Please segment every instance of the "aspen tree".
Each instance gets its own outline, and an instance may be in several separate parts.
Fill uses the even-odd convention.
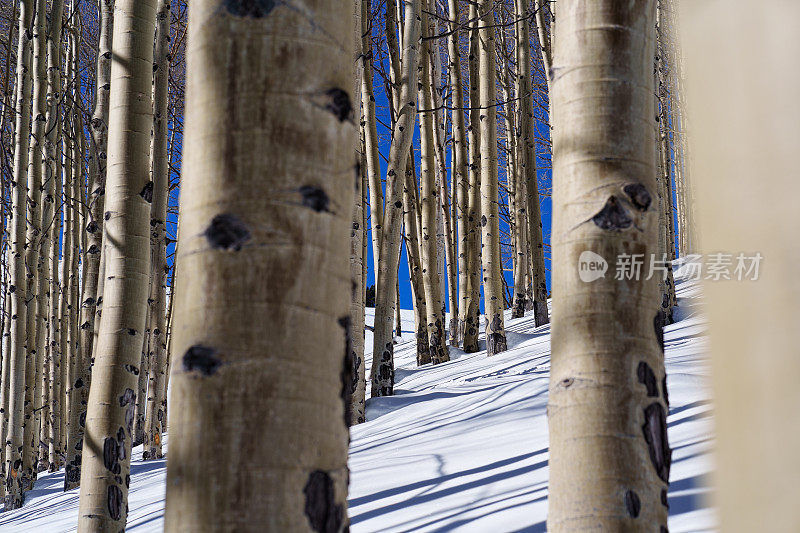
[[[535,17],[545,77],[549,88],[551,84],[553,59],[552,42],[553,19],[549,17],[549,8],[550,2],[547,0],[534,0]],[[546,23],[549,19],[550,24]]]
[[[26,238],[26,192],[24,185],[27,181],[28,159],[28,141],[30,133],[30,109],[29,105],[31,92],[31,34],[28,30],[33,22],[34,0],[21,0],[19,5],[17,66],[16,71],[16,116],[13,169],[14,179],[11,195],[12,203],[9,229],[12,258],[9,265],[9,292],[12,296],[10,336],[10,359],[9,374],[12,378],[9,394],[9,417],[6,441],[5,467],[6,483],[5,510],[21,508],[23,500],[23,489],[27,482],[23,475],[23,435],[26,368],[26,276],[24,263]]]
[[[467,282],[467,249],[469,220],[468,215],[468,203],[469,187],[466,130],[464,110],[460,108],[464,105],[463,84],[461,72],[459,4],[457,0],[448,0],[448,14],[450,21],[448,40],[448,52],[449,66],[448,71],[452,105],[451,116],[452,146],[452,166],[451,179],[455,187],[456,193],[453,197],[453,203],[455,207],[458,242],[458,254],[457,258],[459,299],[458,312],[458,323],[456,327],[454,346],[462,342],[469,297],[466,290]]]
[[[420,0],[404,0],[405,12],[403,31],[403,48],[399,95],[400,104],[390,147],[387,168],[386,203],[382,226],[382,235],[376,286],[376,299],[371,397],[385,396],[393,394],[394,374],[392,324],[394,306],[400,303],[395,301],[394,289],[396,284],[401,240],[402,188],[408,157],[408,151],[412,144],[417,103],[418,55],[420,28],[419,14],[420,10]]]
[[[61,297],[61,288],[59,280],[59,237],[62,228],[61,221],[63,203],[62,196],[62,172],[60,142],[57,141],[54,153],[52,187],[55,209],[50,231],[50,252],[49,257],[51,274],[49,288],[50,296],[49,309],[48,346],[50,365],[48,369],[51,387],[48,393],[49,410],[50,415],[48,433],[48,470],[55,471],[64,463],[64,450],[62,446],[62,426],[64,399],[64,385],[62,379],[62,348],[60,344],[60,331],[59,308]],[[56,111],[59,115],[55,120],[55,128],[60,130],[62,125],[60,113]],[[62,136],[59,130],[58,137]]]
[[[490,0],[479,0],[478,7],[483,16],[478,23],[478,55],[479,63],[478,98],[480,110],[480,178],[482,251],[481,255],[484,296],[486,346],[487,355],[493,355],[505,351],[507,347],[504,325],[504,301],[502,283],[498,194],[496,95],[495,32],[494,16]]]
[[[97,309],[102,299],[102,290],[100,286],[100,259],[102,254],[103,220],[107,158],[109,103],[111,83],[111,44],[113,28],[114,0],[100,0],[98,4],[99,10],[99,28],[95,99],[89,129],[92,140],[92,162],[90,169],[88,199],[88,221],[83,229],[86,233],[85,274],[82,285],[80,313],[80,344],[82,357],[85,363],[93,359],[94,343],[97,333]],[[81,447],[85,426],[80,424],[80,420],[85,420],[91,377],[91,363],[83,366],[81,396],[77,418],[79,424],[67,447],[65,483],[65,491],[77,487],[80,481]]]
[[[348,425],[350,413],[350,299],[349,245],[356,161],[357,126],[353,114],[352,19],[348,1],[318,0],[305,4],[303,11],[271,2],[220,2],[207,0],[190,3],[184,185],[180,201],[180,248],[177,259],[170,426],[165,531],[342,531],[348,528],[346,505]],[[220,467],[220,458],[237,457],[234,467]]]
[[[526,205],[527,237],[530,244],[529,260],[531,265],[534,319],[537,327],[548,323],[547,294],[541,214],[538,186],[536,157],[537,157],[533,110],[534,106],[533,90],[531,76],[530,23],[527,11],[528,3],[524,0],[515,0],[517,22],[517,42],[516,53],[520,111],[519,118],[521,156],[519,166],[524,175],[525,190],[527,201]]]
[[[375,101],[373,89],[373,59],[371,25],[371,0],[361,0],[361,19],[360,23],[361,51],[359,59],[362,69],[362,75],[360,79],[360,99],[363,112],[361,128],[364,132],[366,171],[369,188],[369,200],[373,257],[373,272],[377,273],[379,267],[378,263],[380,252],[380,240],[382,232],[383,208],[383,193],[380,175],[379,143],[378,143]],[[387,4],[387,13],[394,13],[393,1],[389,0]],[[387,19],[387,25],[391,20]]]
[[[59,366],[58,355],[55,345],[55,330],[54,317],[59,295],[57,276],[58,254],[58,243],[60,216],[60,188],[56,185],[60,179],[60,146],[61,124],[60,100],[62,95],[61,60],[62,36],[62,28],[64,0],[55,0],[52,4],[47,40],[47,68],[48,90],[46,101],[47,108],[45,166],[45,181],[44,185],[46,213],[43,217],[43,231],[47,235],[43,241],[41,254],[44,261],[43,279],[47,282],[48,300],[42,310],[45,314],[46,334],[44,349],[47,363],[42,370],[46,375],[49,386],[43,393],[42,400],[46,408],[42,416],[44,422],[42,427],[43,439],[47,444],[46,461],[50,472],[54,471],[60,466],[57,445],[61,403],[60,392],[60,381],[56,370]]]
[[[350,274],[351,280],[350,321],[351,327],[350,386],[346,393],[349,400],[350,424],[353,425],[365,422],[365,399],[366,381],[364,364],[365,298],[363,287],[365,280],[363,276],[365,256],[363,253],[365,248],[363,241],[364,233],[362,226],[364,215],[363,209],[365,205],[362,186],[366,181],[366,167],[364,119],[363,101],[356,99],[359,119],[359,141],[357,153],[358,158],[356,188],[352,211],[352,224],[350,244]],[[351,0],[352,11],[355,22],[352,26],[354,56],[356,68],[353,95],[359,95],[361,90],[361,81],[364,75],[362,36],[364,30],[363,9],[369,17],[369,10],[361,0]]]
[[[152,78],[153,34],[156,7],[154,0],[117,0],[112,45],[111,83],[104,234],[105,274],[103,316],[97,337],[82,452],[79,522],[79,531],[123,530],[127,516],[127,500],[136,382],[146,317],[150,255],[149,234],[150,206],[152,192],[148,172],[150,129],[152,125],[151,82]]]
[[[675,235],[673,209],[672,169],[673,165],[669,135],[670,126],[668,109],[669,97],[666,82],[665,45],[663,41],[662,24],[663,7],[662,0],[657,0],[656,30],[657,34],[656,45],[656,78],[655,82],[658,98],[657,104],[658,112],[658,140],[657,144],[659,152],[658,158],[660,173],[658,179],[663,200],[664,223],[660,225],[664,243],[664,248],[659,259],[665,260],[666,274],[663,281],[665,292],[666,302],[662,302],[662,309],[665,314],[665,324],[671,324],[673,320],[673,309],[677,304],[672,267],[672,262],[675,258]]]
[[[467,129],[468,151],[467,222],[467,235],[464,245],[466,276],[465,292],[467,300],[464,306],[464,324],[462,330],[462,346],[465,352],[472,353],[479,350],[478,339],[480,324],[480,217],[481,210],[480,199],[480,110],[478,90],[478,25],[476,4],[470,3],[468,15],[470,21],[475,21],[469,31],[469,54],[468,58],[469,76],[469,124]]]
[[[657,247],[659,213],[656,206],[655,120],[653,76],[655,1],[624,3],[607,0],[588,3],[578,0],[565,0],[559,7],[559,27],[555,36],[552,92],[554,159],[553,293],[556,301],[552,330],[553,348],[548,407],[551,450],[548,531],[584,531],[593,527],[609,531],[665,531],[667,522],[667,490],[671,457],[667,436],[666,419],[668,408],[663,352],[662,316],[658,310],[658,280],[641,275],[619,281],[610,275],[591,281],[581,280],[579,262],[588,250],[613,263],[620,254],[643,254],[648,264]]]
[[[170,0],[158,0],[156,20],[156,34],[154,56],[154,124],[151,154],[152,170],[152,207],[150,223],[152,266],[149,318],[150,328],[149,371],[146,413],[144,428],[144,459],[162,458],[161,433],[165,430],[166,398],[166,368],[167,364],[166,341],[166,275],[169,268],[166,257],[166,228],[169,191],[168,140],[168,84],[170,67],[169,48],[170,22]]]
[[[795,385],[800,366],[797,354],[797,314],[800,308],[797,272],[799,211],[795,207],[798,189],[797,148],[800,138],[800,110],[795,89],[800,81],[796,58],[800,50],[800,3],[773,1],[760,2],[755,12],[749,2],[737,1],[682,2],[682,27],[687,53],[687,95],[693,176],[697,176],[698,232],[701,238],[699,254],[731,253],[731,279],[708,280],[704,283],[705,311],[709,320],[714,411],[715,447],[712,502],[718,511],[720,531],[761,531],[788,533],[800,530],[797,479],[800,463],[797,451],[800,441],[800,393]],[[745,259],[741,280],[735,273],[740,253]],[[757,74],[741,67],[748,64],[758,64]]]
[[[52,471],[56,468],[55,461],[50,461],[50,452],[53,442],[51,400],[59,401],[51,391],[55,386],[51,369],[55,363],[52,359],[54,355],[49,342],[49,319],[55,292],[52,282],[52,253],[58,249],[50,244],[53,237],[51,230],[56,215],[55,178],[55,160],[60,92],[60,58],[61,30],[64,4],[63,0],[54,0],[51,6],[50,21],[45,44],[47,51],[45,107],[42,114],[45,118],[43,132],[45,136],[44,148],[41,154],[44,176],[41,189],[43,194],[41,225],[39,238],[40,248],[38,260],[40,304],[38,310],[37,352],[41,365],[37,371],[42,376],[37,382],[37,406],[41,420],[34,430],[38,433],[40,470],[48,469]]]
[[[404,220],[405,239],[414,304],[416,333],[417,366],[431,363],[430,345],[428,338],[427,315],[427,303],[425,297],[425,293],[422,283],[422,271],[420,253],[417,212],[419,207],[417,197],[418,189],[413,159],[409,156],[409,162],[406,169],[406,179],[403,190]]]
[[[46,13],[47,1],[37,0],[32,39],[33,43],[32,50],[33,83],[30,144],[24,148],[29,150],[28,169],[27,231],[25,260],[27,271],[27,291],[26,338],[25,407],[23,477],[28,483],[22,490],[30,490],[37,475],[36,465],[38,453],[39,431],[39,406],[40,396],[37,391],[40,375],[40,358],[38,348],[38,327],[42,296],[39,292],[39,240],[42,224],[41,194],[42,188],[42,162],[47,85],[46,80]]]
[[[62,377],[65,394],[63,415],[66,456],[65,477],[65,487],[71,487],[80,480],[79,470],[74,468],[82,453],[83,435],[81,407],[86,401],[81,397],[86,387],[81,374],[83,366],[79,360],[80,356],[75,329],[77,284],[76,272],[80,245],[78,236],[79,216],[81,166],[82,157],[79,136],[83,134],[79,115],[73,104],[68,113],[69,122],[66,139],[63,192],[64,196],[64,212],[62,259],[60,276],[62,283],[62,288],[59,311],[60,315],[60,338],[62,362]],[[67,62],[68,93],[74,102],[79,98],[80,72],[76,63],[79,47],[79,34],[74,26],[70,32]]]
[[[65,484],[69,478],[71,458],[73,457],[70,444],[70,410],[73,391],[73,383],[71,349],[69,334],[70,330],[69,317],[69,297],[71,286],[70,266],[72,262],[74,235],[72,229],[74,214],[71,198],[71,191],[73,179],[73,168],[72,164],[74,137],[70,131],[74,116],[65,108],[62,195],[63,195],[62,254],[59,275],[61,282],[60,298],[58,303],[59,339],[61,366],[61,381],[64,393],[61,414],[61,433],[62,442],[59,449],[65,450],[66,457],[65,476]],[[68,85],[73,71],[70,59],[72,55],[72,49],[68,46],[66,76]]]
[[[435,113],[431,111],[434,107],[432,95],[429,87],[432,83],[428,40],[423,40],[420,52],[421,58],[420,62],[419,99],[420,106],[427,111],[419,113],[420,133],[420,179],[421,183],[420,204],[422,219],[420,248],[422,270],[421,275],[426,302],[427,324],[431,361],[436,364],[449,360],[444,331],[444,317],[442,316],[441,281],[437,267],[438,261],[438,251],[436,233],[437,211],[439,207],[434,147],[434,123]],[[428,8],[426,3],[422,8],[421,23],[425,35],[429,35],[430,27],[426,12]]]

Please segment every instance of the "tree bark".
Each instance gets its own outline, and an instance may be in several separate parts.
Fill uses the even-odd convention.
[[[553,350],[548,405],[551,451],[548,532],[583,531],[592,528],[614,531],[666,531],[667,519],[667,489],[671,459],[666,424],[668,408],[663,352],[663,317],[658,310],[658,280],[645,276],[652,255],[657,251],[658,219],[656,188],[654,101],[653,76],[655,1],[627,4],[606,0],[589,3],[578,0],[567,0],[559,6],[560,19],[554,45],[553,115],[554,167],[553,292],[557,298],[552,330]],[[613,265],[621,254],[643,254],[645,274],[617,280],[612,273],[595,280],[580,277],[580,262],[587,262],[586,252],[597,254]]]
[[[6,485],[5,510],[20,508],[23,502],[23,489],[27,483],[23,475],[23,449],[25,384],[26,376],[26,322],[27,318],[25,256],[26,232],[26,190],[28,163],[28,142],[30,134],[30,107],[26,104],[30,102],[31,88],[31,42],[32,34],[29,30],[33,18],[34,0],[22,0],[20,4],[18,26],[17,76],[16,89],[17,93],[14,150],[11,221],[9,227],[12,256],[9,267],[10,291],[12,295],[10,336],[11,344],[9,373],[13,380],[10,384],[9,399],[9,417],[5,461]]]
[[[469,108],[468,144],[469,156],[467,199],[467,235],[464,243],[465,249],[466,282],[465,289],[467,300],[464,306],[463,349],[467,354],[479,351],[478,339],[480,327],[480,287],[481,283],[480,268],[480,221],[481,215],[480,192],[480,101],[478,87],[478,49],[479,45],[478,32],[478,24],[476,20],[469,32]],[[469,20],[475,21],[477,17],[477,5],[471,2],[469,9]]]
[[[396,304],[394,292],[398,273],[402,209],[402,189],[407,162],[408,151],[412,143],[417,103],[418,55],[420,28],[419,16],[421,0],[408,0],[405,4],[405,18],[403,42],[404,48],[398,101],[402,103],[394,126],[387,167],[386,206],[384,214],[376,289],[376,308],[375,315],[371,397],[385,396],[393,394],[394,375],[392,325],[393,309]]]
[[[531,74],[530,26],[526,8],[529,4],[523,0],[515,0],[518,28],[517,57],[520,100],[520,146],[522,154],[520,165],[525,174],[524,180],[527,200],[527,231],[531,249],[529,259],[531,263],[534,319],[536,327],[549,323],[547,303],[547,291],[541,214],[537,176],[535,123],[533,114],[534,102]]]
[[[170,439],[165,530],[195,532],[242,530],[273,531],[342,531],[349,527],[346,508],[351,326],[350,320],[351,286],[349,265],[357,126],[353,114],[352,9],[347,1],[313,0],[301,12],[285,4],[203,1],[190,3],[186,145],[184,180],[180,202],[180,249],[177,262],[173,348],[176,357],[171,380]],[[223,467],[224,458],[233,458],[235,463]]]
[[[489,0],[479,0],[478,8],[484,16],[479,22],[478,39],[479,72],[478,93],[480,108],[480,170],[481,180],[480,191],[481,197],[482,271],[484,291],[485,328],[487,355],[492,355],[505,351],[507,346],[504,324],[504,305],[499,226],[496,101],[495,26],[492,5]]]
[[[421,57],[420,64],[421,75],[419,85],[418,98],[421,107],[429,111],[419,113],[420,135],[420,179],[421,183],[420,204],[422,218],[421,263],[422,269],[421,274],[426,303],[427,325],[431,362],[436,364],[450,360],[444,330],[444,319],[442,315],[441,282],[438,269],[437,222],[437,212],[439,205],[434,146],[435,113],[429,110],[434,108],[432,94],[429,88],[432,83],[428,41],[423,39],[420,53]],[[421,25],[424,30],[423,36],[428,35],[430,28],[426,12],[428,8],[427,3],[422,7]]]
[[[103,317],[98,334],[87,413],[82,456],[79,525],[79,531],[103,531],[124,529],[126,523],[131,447],[137,376],[146,319],[150,259],[149,226],[152,191],[149,186],[149,133],[153,121],[151,95],[154,20],[156,8],[154,0],[117,0],[112,48],[111,83],[104,235],[105,275]]]
[[[166,227],[169,190],[168,131],[168,84],[170,68],[169,53],[170,18],[170,0],[158,0],[156,19],[156,34],[154,56],[154,121],[151,162],[152,166],[153,199],[150,223],[152,272],[150,302],[149,374],[144,435],[143,460],[163,458],[162,445],[162,434],[165,430],[166,396],[166,368],[167,364],[166,341],[166,275],[169,268],[166,256]]]

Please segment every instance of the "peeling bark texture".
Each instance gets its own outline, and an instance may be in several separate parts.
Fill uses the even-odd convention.
[[[14,180],[11,193],[12,204],[9,231],[10,248],[12,257],[9,266],[9,273],[11,300],[10,353],[10,374],[14,378],[10,385],[8,430],[5,445],[5,510],[22,507],[24,482],[22,472],[24,407],[26,370],[26,322],[27,318],[25,258],[26,230],[26,190],[28,163],[27,141],[30,134],[30,107],[24,104],[30,101],[31,89],[31,33],[29,29],[32,22],[34,7],[34,0],[21,0],[19,4],[16,97],[16,137],[13,166]]]
[[[278,3],[262,16],[240,16],[220,7],[218,0],[196,0],[189,4],[185,148],[179,224],[180,246],[177,252],[171,347],[178,360],[171,366],[169,416],[170,432],[165,529],[168,533],[224,531],[345,531],[349,525],[346,511],[348,430],[345,419],[349,404],[348,334],[353,290],[350,267],[357,124],[326,108],[331,88],[339,88],[337,109],[354,100],[353,4],[345,0],[312,0],[301,5]],[[203,235],[211,220],[223,212],[236,218],[250,236],[238,246],[218,247]]]
[[[167,353],[166,348],[166,275],[168,268],[166,253],[166,228],[169,187],[168,130],[168,81],[170,69],[169,53],[170,15],[170,0],[159,0],[157,5],[153,92],[154,98],[154,123],[151,153],[153,196],[151,211],[150,228],[152,272],[149,317],[149,369],[146,413],[144,427],[144,459],[158,459],[162,457],[162,434],[165,430]]]
[[[462,345],[465,352],[473,353],[479,350],[478,339],[480,327],[480,287],[481,283],[480,236],[480,223],[481,214],[480,191],[481,178],[480,169],[480,116],[478,86],[478,29],[476,24],[469,30],[469,112],[468,141],[469,155],[467,205],[467,235],[464,244],[466,275],[465,293],[466,301],[462,306],[464,310],[464,322],[462,328]],[[469,20],[475,20],[477,16],[477,5],[469,4]]]
[[[660,499],[668,479],[670,454],[666,430],[666,407],[657,391],[664,372],[663,354],[653,333],[653,317],[658,305],[658,279],[616,280],[612,275],[587,283],[579,279],[578,256],[588,249],[610,261],[622,254],[649,254],[657,252],[659,211],[647,202],[644,192],[656,190],[656,167],[653,72],[655,0],[633,2],[565,0],[559,3],[558,29],[554,43],[552,93],[554,160],[553,293],[559,297],[552,324],[553,347],[548,412],[551,452],[548,530],[557,533],[592,529],[651,532],[667,524],[667,511]]]
[[[501,258],[498,195],[498,182],[496,98],[495,25],[491,2],[487,0],[479,0],[478,9],[486,15],[480,20],[478,51],[479,63],[478,96],[480,107],[480,180],[481,212],[487,223],[481,223],[482,249],[481,257],[484,294],[486,347],[488,356],[505,351],[507,347],[504,325],[504,305]]]
[[[104,234],[105,264],[103,298],[103,318],[99,326],[85,426],[84,445],[82,449],[80,500],[78,527],[82,532],[124,530],[127,516],[128,485],[124,482],[130,472],[130,456],[136,396],[137,377],[125,369],[125,365],[139,365],[145,327],[150,269],[150,245],[149,236],[150,204],[138,194],[149,181],[150,130],[152,123],[151,81],[152,77],[153,33],[156,10],[155,0],[116,0],[112,52],[110,104]],[[116,453],[119,469],[110,469],[104,464],[103,443],[116,438]]]
[[[403,41],[402,68],[400,73],[399,106],[397,118],[394,125],[387,166],[386,205],[382,225],[382,235],[380,242],[379,267],[377,271],[373,359],[371,382],[371,397],[392,395],[394,383],[393,340],[392,332],[395,298],[401,240],[402,192],[405,171],[408,161],[408,152],[412,144],[414,132],[414,121],[417,110],[417,90],[420,37],[420,0],[410,0],[405,3],[405,23],[403,29]]]
[[[796,88],[800,82],[796,59],[800,50],[800,4],[770,0],[759,3],[756,17],[746,1],[734,0],[722,2],[682,2],[681,32],[685,38],[687,91],[692,147],[692,174],[697,187],[698,231],[701,238],[698,254],[725,252],[747,256],[762,256],[758,280],[709,280],[703,284],[704,314],[709,318],[715,437],[713,503],[719,514],[719,531],[751,531],[790,532],[800,530],[797,475],[800,470],[800,389],[796,386],[800,368],[797,339],[800,298],[797,282],[799,210],[795,207],[800,187],[797,162],[800,118]],[[742,75],[742,65],[759,64],[757,76]],[[742,101],[749,104],[733,112]]]

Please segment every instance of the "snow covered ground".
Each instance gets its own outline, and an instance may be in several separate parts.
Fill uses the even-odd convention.
[[[549,326],[535,328],[532,316],[512,320],[506,317],[509,351],[487,359],[485,352],[469,354],[451,347],[451,362],[436,366],[416,367],[413,334],[413,312],[403,311],[403,341],[396,346],[396,396],[368,401],[367,422],[353,428],[350,455],[351,478],[349,508],[353,532],[455,531],[544,532],[547,511],[548,445],[546,410],[550,349]],[[682,281],[677,270],[676,285],[679,299],[678,322],[664,329],[670,401],[668,428],[673,457],[669,495],[670,513],[669,529],[672,533],[713,531],[715,519],[703,498],[710,492],[706,475],[712,468],[709,451],[712,444],[711,412],[704,319],[698,314],[699,290],[693,283]],[[78,490],[62,493],[63,471],[41,476],[22,509],[0,515],[0,532],[39,532],[74,531],[77,518]],[[140,447],[133,455],[128,530],[140,533],[162,529],[166,461],[142,462]],[[367,331],[367,350],[371,352],[372,334]],[[372,324],[372,309],[367,313],[367,324]]]

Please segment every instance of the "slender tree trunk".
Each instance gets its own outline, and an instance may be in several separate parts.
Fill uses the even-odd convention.
[[[65,480],[69,479],[70,433],[70,410],[73,391],[71,350],[69,336],[69,298],[71,282],[70,269],[71,259],[73,252],[73,234],[71,230],[74,213],[70,191],[72,187],[73,176],[72,171],[72,164],[74,137],[70,130],[74,119],[69,111],[65,110],[64,136],[63,179],[62,189],[64,214],[63,218],[62,253],[59,276],[61,281],[61,290],[58,308],[59,334],[59,341],[61,361],[61,381],[64,394],[63,398],[61,422],[61,434],[62,442],[59,449],[65,450],[67,462]],[[71,58],[73,53],[69,50],[67,56],[67,85],[71,77],[72,73]]]
[[[534,0],[535,17],[537,28],[538,36],[545,75],[549,89],[551,84],[552,78],[553,50],[552,52],[552,20],[549,16],[549,3],[545,0]],[[549,25],[548,20],[551,22]]]
[[[278,4],[219,3],[215,0],[203,0],[190,3],[187,118],[184,186],[181,191],[180,244],[175,302],[174,352],[179,358],[173,368],[165,530],[194,532],[244,530],[271,531],[344,531],[348,526],[346,504],[351,340],[349,250],[357,130],[353,115],[352,18],[348,1],[319,0],[305,5],[303,12]],[[223,457],[237,458],[231,468],[217,468]]]
[[[28,163],[28,142],[30,134],[30,107],[26,104],[30,102],[31,88],[31,26],[34,4],[32,0],[21,0],[19,12],[18,43],[16,75],[16,117],[14,149],[11,221],[9,227],[12,259],[9,266],[9,291],[12,295],[10,336],[11,342],[9,375],[14,379],[10,382],[8,435],[6,442],[6,485],[5,510],[20,508],[23,500],[23,489],[27,483],[23,473],[23,449],[25,384],[26,378],[26,323],[27,317],[25,257],[26,231],[26,190]]]
[[[480,193],[480,109],[478,89],[478,24],[477,20],[470,30],[469,35],[469,124],[467,132],[469,155],[467,198],[467,234],[464,246],[466,277],[465,289],[466,297],[463,332],[463,350],[469,354],[479,351],[478,338],[480,327],[480,220],[481,216]],[[469,20],[476,20],[477,16],[477,5],[471,2],[469,9]]]
[[[448,0],[448,14],[450,21],[448,44],[449,70],[448,68],[451,95],[451,110],[452,153],[451,160],[452,166],[451,179],[456,191],[453,199],[456,216],[458,243],[458,255],[457,259],[459,304],[458,309],[458,318],[453,345],[457,346],[463,340],[466,311],[470,304],[469,295],[466,290],[467,282],[467,260],[466,256],[468,236],[468,200],[469,190],[467,148],[465,118],[463,109],[464,101],[461,70],[460,39],[459,27],[460,21],[458,0]]]
[[[548,410],[551,450],[548,531],[584,531],[593,527],[609,531],[665,531],[667,522],[666,496],[671,456],[666,433],[667,396],[663,354],[663,318],[658,309],[658,280],[644,275],[619,280],[611,275],[589,281],[579,263],[594,259],[585,254],[596,253],[613,265],[621,254],[644,254],[647,269],[657,247],[658,213],[656,204],[655,125],[653,74],[655,1],[627,4],[606,0],[589,3],[578,0],[565,0],[559,7],[559,27],[555,37],[554,70],[564,74],[553,79],[554,145],[554,293],[558,299],[553,322],[553,349]]]
[[[527,231],[531,249],[529,257],[532,273],[533,305],[535,325],[539,326],[549,323],[542,225],[537,176],[535,126],[533,113],[534,101],[531,74],[530,28],[526,10],[528,3],[523,0],[515,0],[518,25],[517,57],[520,105],[520,145],[522,156],[519,164],[525,174],[524,178],[527,201]]]
[[[82,376],[81,400],[79,404],[80,411],[77,415],[78,426],[67,447],[65,483],[65,491],[77,487],[80,481],[81,448],[85,426],[79,422],[85,420],[91,379],[91,370],[97,326],[96,316],[102,295],[100,284],[100,259],[102,254],[103,220],[107,158],[109,103],[111,80],[111,44],[113,28],[114,0],[100,0],[98,4],[100,21],[96,75],[96,95],[89,129],[92,140],[92,163],[90,167],[88,203],[88,221],[86,225],[85,275],[82,286],[80,316],[80,346],[82,358],[86,362]]]
[[[26,252],[25,256],[27,283],[26,345],[25,402],[23,477],[26,481],[23,491],[31,489],[37,474],[38,434],[40,410],[36,410],[41,396],[37,394],[40,373],[40,358],[37,351],[38,343],[38,324],[39,310],[42,305],[39,290],[39,237],[41,233],[41,217],[42,151],[44,134],[47,85],[46,80],[46,0],[37,0],[32,40],[33,44],[33,83],[30,144],[24,148],[29,149]]]
[[[371,28],[371,0],[363,0],[361,7],[361,16],[360,31],[362,51],[359,58],[362,66],[362,74],[360,84],[360,97],[363,114],[361,127],[364,131],[366,168],[366,173],[369,184],[369,200],[372,235],[373,265],[374,272],[378,271],[378,262],[380,250],[380,238],[382,231],[383,209],[383,193],[381,179],[375,105],[375,100],[373,92],[373,58]]]
[[[376,289],[376,302],[371,397],[385,396],[393,394],[394,374],[392,331],[392,320],[395,303],[394,293],[398,272],[402,209],[402,188],[407,162],[408,151],[412,144],[417,101],[418,55],[420,28],[419,16],[421,0],[406,0],[405,5],[405,18],[403,42],[404,48],[398,101],[402,102],[394,127],[387,167],[386,209],[384,214]]]
[[[423,287],[426,301],[427,325],[431,361],[436,364],[450,360],[445,337],[440,284],[442,280],[437,269],[438,261],[438,249],[436,235],[437,210],[439,206],[434,147],[435,112],[429,111],[419,113],[420,133],[420,177],[421,185],[420,204],[422,219],[421,262]],[[432,83],[428,41],[423,39],[420,53],[421,57],[420,66],[421,73],[418,98],[421,108],[428,110],[434,109],[432,93],[428,88]],[[428,35],[430,28],[427,14],[428,4],[422,6],[421,24],[423,31],[423,36]]]
[[[479,61],[479,74],[480,132],[481,215],[482,251],[481,255],[484,292],[485,326],[487,355],[493,355],[505,351],[507,346],[504,324],[504,304],[499,225],[497,149],[495,38],[494,16],[489,0],[479,0],[478,9],[486,15],[480,20],[478,53]]]
[[[166,257],[166,230],[169,178],[167,142],[168,138],[168,84],[170,65],[168,60],[170,25],[170,0],[158,0],[156,17],[157,23],[154,56],[154,132],[152,144],[152,167],[153,199],[150,224],[151,235],[152,272],[149,317],[150,329],[149,352],[150,356],[146,414],[144,428],[144,459],[157,459],[162,457],[161,434],[165,430],[166,390],[166,276],[169,268]]]
[[[156,8],[154,0],[117,0],[112,51],[110,108],[104,233],[107,238],[103,245],[106,255],[103,318],[99,329],[90,390],[82,455],[79,525],[81,531],[122,530],[126,524],[129,475],[137,376],[146,318],[150,257],[149,234],[150,206],[152,191],[148,174],[149,136],[152,120],[151,90],[154,24]]]
[[[416,339],[417,364],[422,365],[430,363],[431,359],[430,347],[428,338],[427,315],[427,306],[424,289],[422,283],[422,272],[417,223],[417,213],[419,206],[417,195],[418,188],[413,160],[410,155],[405,174],[406,179],[403,189],[404,221],[405,240],[414,302]]]

